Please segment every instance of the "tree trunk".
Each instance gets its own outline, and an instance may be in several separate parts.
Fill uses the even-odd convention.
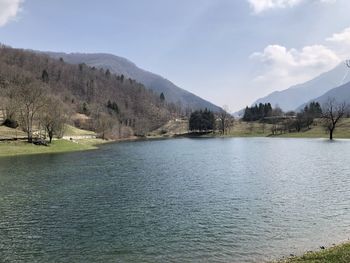
[[[334,129],[330,129],[330,138],[329,136],[330,140],[333,140],[333,133]]]
[[[50,145],[51,144],[53,136],[53,132],[48,132],[49,140]]]
[[[31,131],[29,131],[27,132],[28,142],[31,143],[33,142],[33,136]]]

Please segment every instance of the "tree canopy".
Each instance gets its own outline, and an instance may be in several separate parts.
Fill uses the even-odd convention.
[[[214,130],[215,126],[215,118],[214,113],[207,109],[203,110],[205,111],[199,110],[201,111],[196,111],[191,114],[189,122],[189,129],[192,131],[209,131]]]
[[[244,113],[243,120],[246,121],[254,121],[261,120],[272,115],[272,107],[270,103],[266,103],[264,104],[260,103],[259,106],[257,103],[255,106],[249,107],[247,106]]]

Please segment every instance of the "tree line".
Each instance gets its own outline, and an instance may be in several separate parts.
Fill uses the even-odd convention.
[[[189,130],[193,132],[193,131],[198,132],[209,132],[218,131],[222,134],[225,135],[229,129],[233,126],[234,122],[234,117],[230,114],[227,106],[224,106],[220,112],[215,113],[207,109],[203,110],[198,110],[191,113],[189,120]]]
[[[271,134],[273,135],[285,133],[304,132],[310,129],[314,126],[321,124],[322,126],[329,135],[330,140],[333,139],[336,128],[344,117],[349,114],[349,108],[346,103],[338,103],[333,99],[329,99],[322,107],[319,102],[314,101],[304,106],[304,108],[298,112],[291,111],[287,112],[283,112],[279,107],[272,108],[271,104],[269,103],[255,105],[251,107],[246,107],[242,120],[249,123],[258,122],[262,123],[262,126],[264,131],[267,123],[271,129]],[[189,123],[189,130],[193,132],[219,132],[224,135],[234,126],[234,119],[225,106],[222,111],[214,113],[206,109],[193,112],[190,116]]]
[[[249,122],[258,121],[262,123],[266,123],[271,124],[271,133],[274,135],[279,133],[294,132],[303,132],[311,129],[311,125],[317,125],[316,120],[320,120],[321,124],[329,135],[329,137],[332,141],[335,129],[342,119],[348,112],[348,106],[344,103],[339,103],[333,99],[329,99],[322,107],[319,102],[311,102],[305,106],[301,111],[297,112],[292,111],[284,112],[278,107],[272,108],[270,103],[255,105],[251,107],[246,107],[242,120]]]

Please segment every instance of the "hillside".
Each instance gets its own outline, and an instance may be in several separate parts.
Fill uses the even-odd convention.
[[[320,96],[316,98],[312,99],[312,101],[316,101],[320,103],[320,105],[326,104],[329,99],[335,99],[336,102],[341,103],[346,102],[344,103],[349,103],[350,101],[350,82],[349,82],[343,85],[332,89],[321,96]],[[301,109],[306,105],[304,104],[300,106],[299,109]]]
[[[111,73],[102,69],[93,68],[82,64],[78,65],[68,64],[61,60],[57,60],[43,54],[2,46],[0,46],[0,111],[4,111],[6,107],[6,97],[9,92],[26,83],[30,83],[34,85],[43,87],[50,96],[56,96],[60,98],[71,115],[78,113],[86,118],[82,120],[74,120],[75,125],[88,129],[95,130],[108,128],[110,137],[117,138],[133,136],[134,134],[142,135],[161,126],[178,113],[171,109],[156,95],[134,80],[125,78]],[[12,99],[12,103],[7,102],[7,106],[14,103],[14,109],[16,101]]]
[[[293,86],[285,90],[281,91],[276,91],[260,99],[252,104],[265,103],[269,102],[274,106],[278,104],[284,111],[296,110],[299,106],[313,99],[318,97],[332,89],[350,81],[350,73],[348,68],[342,63],[332,70],[328,72],[324,73],[317,77],[311,80],[301,84]]]
[[[138,67],[127,59],[110,54],[89,54],[73,53],[69,54],[63,53],[47,52],[45,53],[56,59],[62,58],[66,63],[77,64],[84,63],[92,67],[108,69],[113,73],[126,76],[128,78],[134,79],[153,91],[158,94],[164,93],[166,100],[173,103],[177,104],[180,102],[183,108],[189,108],[193,110],[207,108],[213,111],[220,111],[219,107],[185,90],[178,87],[168,80],[160,76],[142,69]]]

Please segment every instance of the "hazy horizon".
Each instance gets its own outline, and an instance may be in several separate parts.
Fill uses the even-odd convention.
[[[14,47],[47,51],[93,53],[109,53],[126,58],[142,68],[165,77],[180,87],[189,91],[220,106],[228,105],[232,111],[236,111],[273,91],[285,89],[292,85],[304,82],[334,67],[349,55],[350,47],[350,25],[347,11],[350,7],[350,2],[343,0],[245,0],[232,2],[227,0],[177,1],[116,1],[91,2],[79,1],[41,2],[43,1],[0,0],[0,42]]]

